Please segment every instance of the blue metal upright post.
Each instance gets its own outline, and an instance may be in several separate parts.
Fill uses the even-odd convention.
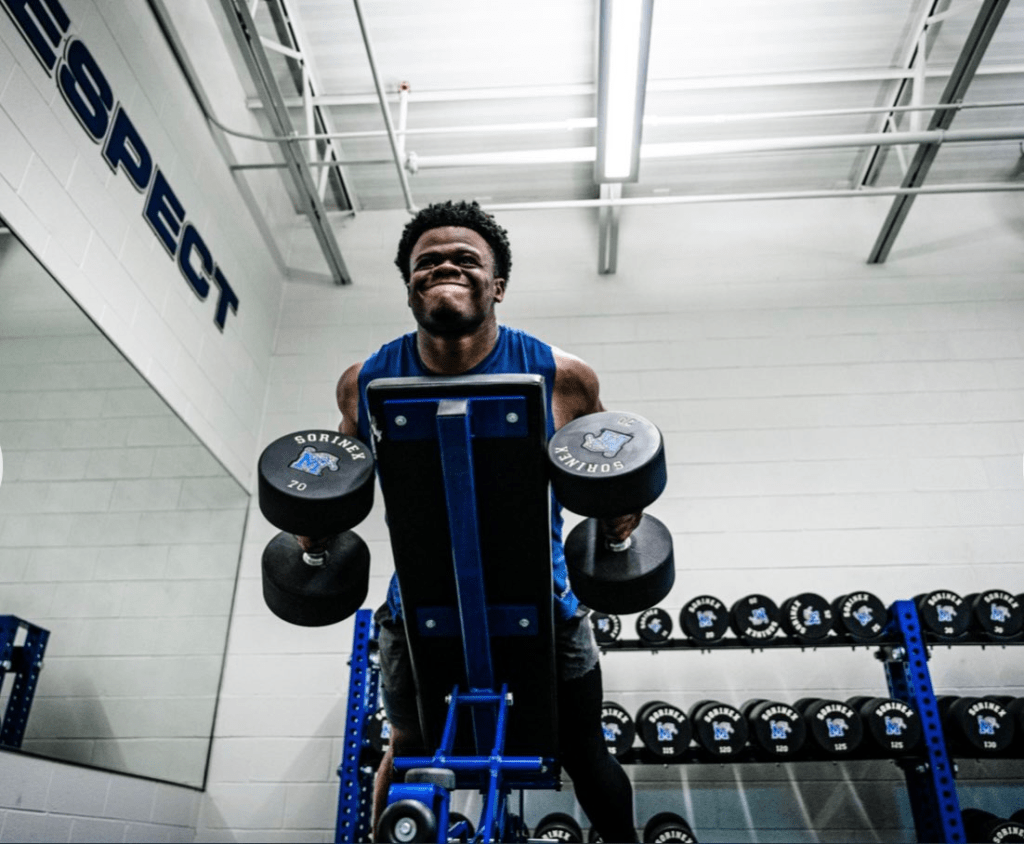
[[[894,603],[891,609],[892,624],[903,645],[890,649],[885,665],[891,696],[913,705],[921,718],[927,761],[904,769],[917,834],[919,842],[966,842],[952,764],[947,751],[938,708],[927,665],[928,655],[916,608],[912,601],[902,600]]]
[[[7,706],[0,727],[0,746],[17,748],[21,746],[27,724],[29,713],[36,689],[46,646],[50,635],[49,631],[11,615],[0,616],[0,686],[7,672],[13,672],[14,678]],[[26,635],[22,645],[16,646],[18,630],[25,628]]]
[[[370,643],[372,639],[372,611],[362,608],[356,613],[351,657],[346,721],[342,760],[338,770],[340,786],[335,842],[369,841],[372,807],[373,769],[361,764],[364,729],[367,717],[376,709],[378,676],[370,662]]]

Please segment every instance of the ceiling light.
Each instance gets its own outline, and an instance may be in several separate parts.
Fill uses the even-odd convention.
[[[599,67],[598,90],[598,135],[595,178],[597,182],[632,182],[637,180],[653,6],[653,0],[600,0]]]

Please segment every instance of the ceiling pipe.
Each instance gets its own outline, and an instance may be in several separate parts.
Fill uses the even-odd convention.
[[[1024,126],[994,129],[952,130],[938,129],[920,132],[882,133],[725,140],[647,144],[641,148],[641,157],[645,159],[679,158],[712,155],[841,148],[874,145],[888,146],[925,143],[934,144],[965,142],[989,142],[1007,140],[1024,141]],[[588,147],[428,156],[416,156],[415,169],[452,167],[572,163],[593,162],[596,148]]]
[[[359,0],[353,0],[354,6],[363,40],[367,57],[393,156],[395,166],[405,200],[406,208],[410,214],[414,214],[418,211],[413,200],[405,169],[403,158],[400,152],[400,146],[392,120],[386,95],[378,74],[372,46],[369,35],[363,16]]]
[[[602,208],[623,206],[672,205],[723,202],[759,201],[830,198],[869,197],[901,195],[975,193],[1010,192],[1024,191],[1024,184],[994,183],[951,184],[914,188],[863,188],[729,194],[713,194],[619,198],[615,199],[565,200],[482,204],[482,208],[488,212],[524,210],[547,210],[577,208]]]

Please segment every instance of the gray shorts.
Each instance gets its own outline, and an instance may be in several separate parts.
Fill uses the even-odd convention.
[[[417,735],[419,731],[419,719],[410,657],[403,623],[394,619],[388,606],[384,604],[375,613],[374,620],[380,627],[378,642],[380,659],[380,690],[381,702],[389,721],[394,729]],[[599,652],[588,616],[590,612],[581,607],[573,617],[565,621],[555,620],[555,650],[557,679],[562,682],[580,678],[596,666],[599,658]]]

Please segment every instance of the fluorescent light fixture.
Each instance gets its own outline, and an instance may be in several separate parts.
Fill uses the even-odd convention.
[[[598,91],[598,132],[595,179],[599,183],[637,181],[639,172],[639,152],[643,117],[653,6],[653,0],[600,0],[599,68]]]

